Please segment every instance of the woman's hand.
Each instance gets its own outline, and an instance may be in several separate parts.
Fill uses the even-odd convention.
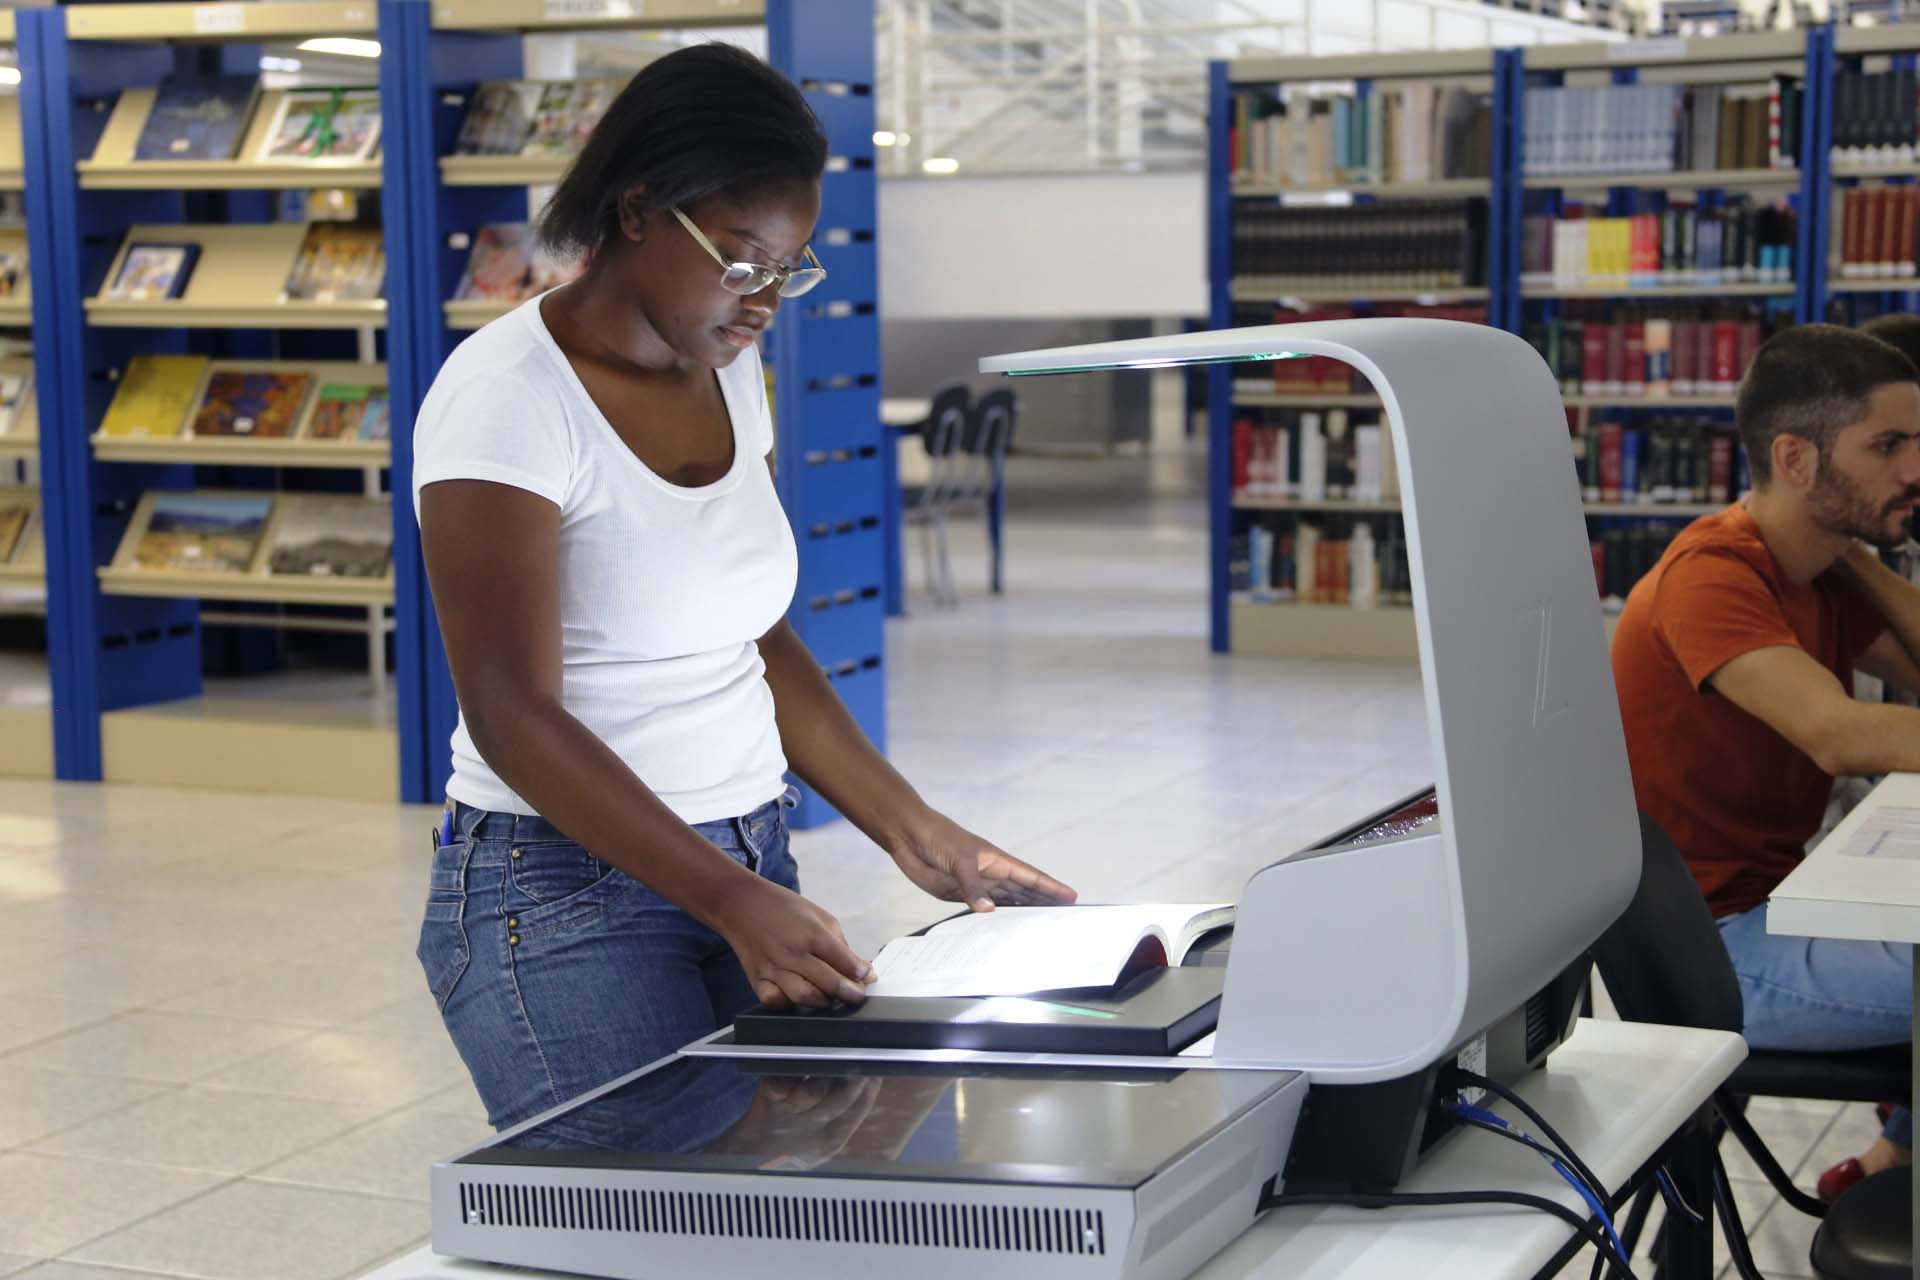
[[[855,1003],[865,1000],[865,984],[874,980],[872,967],[852,950],[834,917],[802,896],[772,882],[755,877],[744,884],[714,926],[734,952],[761,1003],[770,1009],[784,1010],[796,1005],[825,1008],[834,999]]]
[[[898,848],[889,851],[899,868],[912,882],[936,898],[964,903],[976,911],[991,911],[996,904],[1017,906],[1066,904],[1075,901],[1077,891],[966,830],[942,814],[930,811]]]

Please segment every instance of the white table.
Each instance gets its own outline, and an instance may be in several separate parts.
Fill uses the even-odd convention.
[[[1196,1273],[1194,1280],[1332,1280],[1407,1280],[1517,1280],[1535,1275],[1572,1237],[1566,1224],[1539,1211],[1492,1206],[1374,1211],[1294,1208],[1268,1214]],[[1617,1188],[1624,1183],[1690,1119],[1747,1054],[1744,1042],[1732,1034],[1584,1019],[1573,1038],[1518,1090],[1558,1128],[1603,1182]],[[1467,1130],[1449,1139],[1404,1185],[1405,1191],[1515,1190],[1545,1196],[1586,1215],[1585,1205],[1539,1157],[1492,1135]],[[474,1280],[511,1274],[560,1280],[555,1273],[516,1271],[443,1258],[424,1248],[367,1276],[362,1280]]]
[[[1857,830],[1886,806],[1920,806],[1920,774],[1891,774],[1881,781],[1769,896],[1767,929],[1774,934],[1914,944],[1920,942],[1920,860],[1897,857],[1859,857],[1842,853]],[[1920,1036],[1915,1037],[1916,1071],[1909,1104],[1920,1114]],[[1913,1221],[1920,1231],[1920,1180],[1915,1181]],[[1914,993],[1920,998],[1920,960],[1915,960]]]

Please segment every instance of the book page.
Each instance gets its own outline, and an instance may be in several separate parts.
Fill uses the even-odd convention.
[[[1187,927],[1196,916],[1232,908],[1227,904],[1153,904],[1133,906],[1084,906],[1005,908],[943,922],[921,937],[899,938],[888,944],[873,962],[880,979],[868,990],[872,996],[933,996],[1016,995],[1039,991],[1114,985],[1139,942],[1150,935],[1164,939],[1172,962],[1184,951]]]
[[[1875,807],[1841,849],[1840,856],[1920,860],[1920,807],[1893,805]]]

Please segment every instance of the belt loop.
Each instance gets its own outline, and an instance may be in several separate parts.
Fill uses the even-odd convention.
[[[760,862],[760,853],[751,834],[750,824],[747,816],[737,816],[732,820],[739,836],[746,861],[747,869],[757,874]]]

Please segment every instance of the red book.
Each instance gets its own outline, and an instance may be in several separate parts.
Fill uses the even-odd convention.
[[[1603,423],[1598,426],[1600,449],[1599,484],[1602,502],[1618,503],[1621,498],[1622,468],[1623,463],[1622,428],[1618,423]]]
[[[1634,218],[1635,247],[1633,273],[1649,280],[1657,278],[1660,267],[1660,219],[1654,214],[1641,214]]]
[[[1604,326],[1604,377],[1603,392],[1616,396],[1626,391],[1626,332],[1628,327],[1625,321],[1615,319]]]
[[[1671,339],[1671,369],[1672,389],[1675,395],[1688,395],[1696,393],[1695,351],[1696,339],[1694,332],[1697,322],[1686,318],[1673,321]]]
[[[1622,390],[1624,394],[1631,397],[1644,395],[1646,388],[1646,369],[1645,326],[1643,321],[1636,318],[1624,324],[1624,380]]]
[[[1880,208],[1882,251],[1879,261],[1882,275],[1896,275],[1901,262],[1907,259],[1909,251],[1901,242],[1902,207],[1905,201],[1904,188],[1883,188]]]
[[[1727,504],[1732,501],[1733,451],[1734,439],[1726,433],[1714,433],[1710,439],[1708,494],[1708,501]]]
[[[1350,602],[1351,566],[1348,541],[1341,539],[1326,544],[1330,552],[1330,565],[1333,574],[1331,603],[1346,604]]]
[[[1694,393],[1700,395],[1718,394],[1721,390],[1714,382],[1714,322],[1710,319],[1702,319],[1695,326],[1694,332],[1695,340],[1694,365],[1695,374]]]
[[[1235,419],[1232,428],[1232,489],[1236,494],[1248,489],[1253,449],[1253,425],[1248,419]]]
[[[1735,387],[1744,376],[1763,340],[1762,327],[1758,318],[1749,318],[1741,321],[1738,326],[1736,377],[1734,381]]]
[[[1868,189],[1863,192],[1863,224],[1860,248],[1863,275],[1879,275],[1881,264],[1888,260],[1889,247],[1884,242],[1882,209],[1884,189]]]
[[[1920,251],[1916,245],[1916,235],[1920,233],[1920,188],[1906,186],[1899,189],[1901,198],[1897,245],[1898,249],[1898,275],[1911,276],[1916,273],[1916,266],[1920,261]]]
[[[1724,394],[1731,394],[1738,385],[1739,369],[1740,324],[1730,320],[1714,320],[1709,327],[1711,347],[1711,378],[1715,391]]]
[[[1608,327],[1590,318],[1582,327],[1582,392],[1588,396],[1603,395],[1606,361],[1606,331]]]
[[[1860,248],[1864,223],[1863,188],[1851,188],[1844,193],[1843,204],[1841,254],[1841,277],[1858,276],[1862,257]]]
[[[1592,540],[1590,544],[1590,553],[1594,569],[1597,591],[1603,598],[1605,594],[1605,559],[1604,544],[1598,540]]]

